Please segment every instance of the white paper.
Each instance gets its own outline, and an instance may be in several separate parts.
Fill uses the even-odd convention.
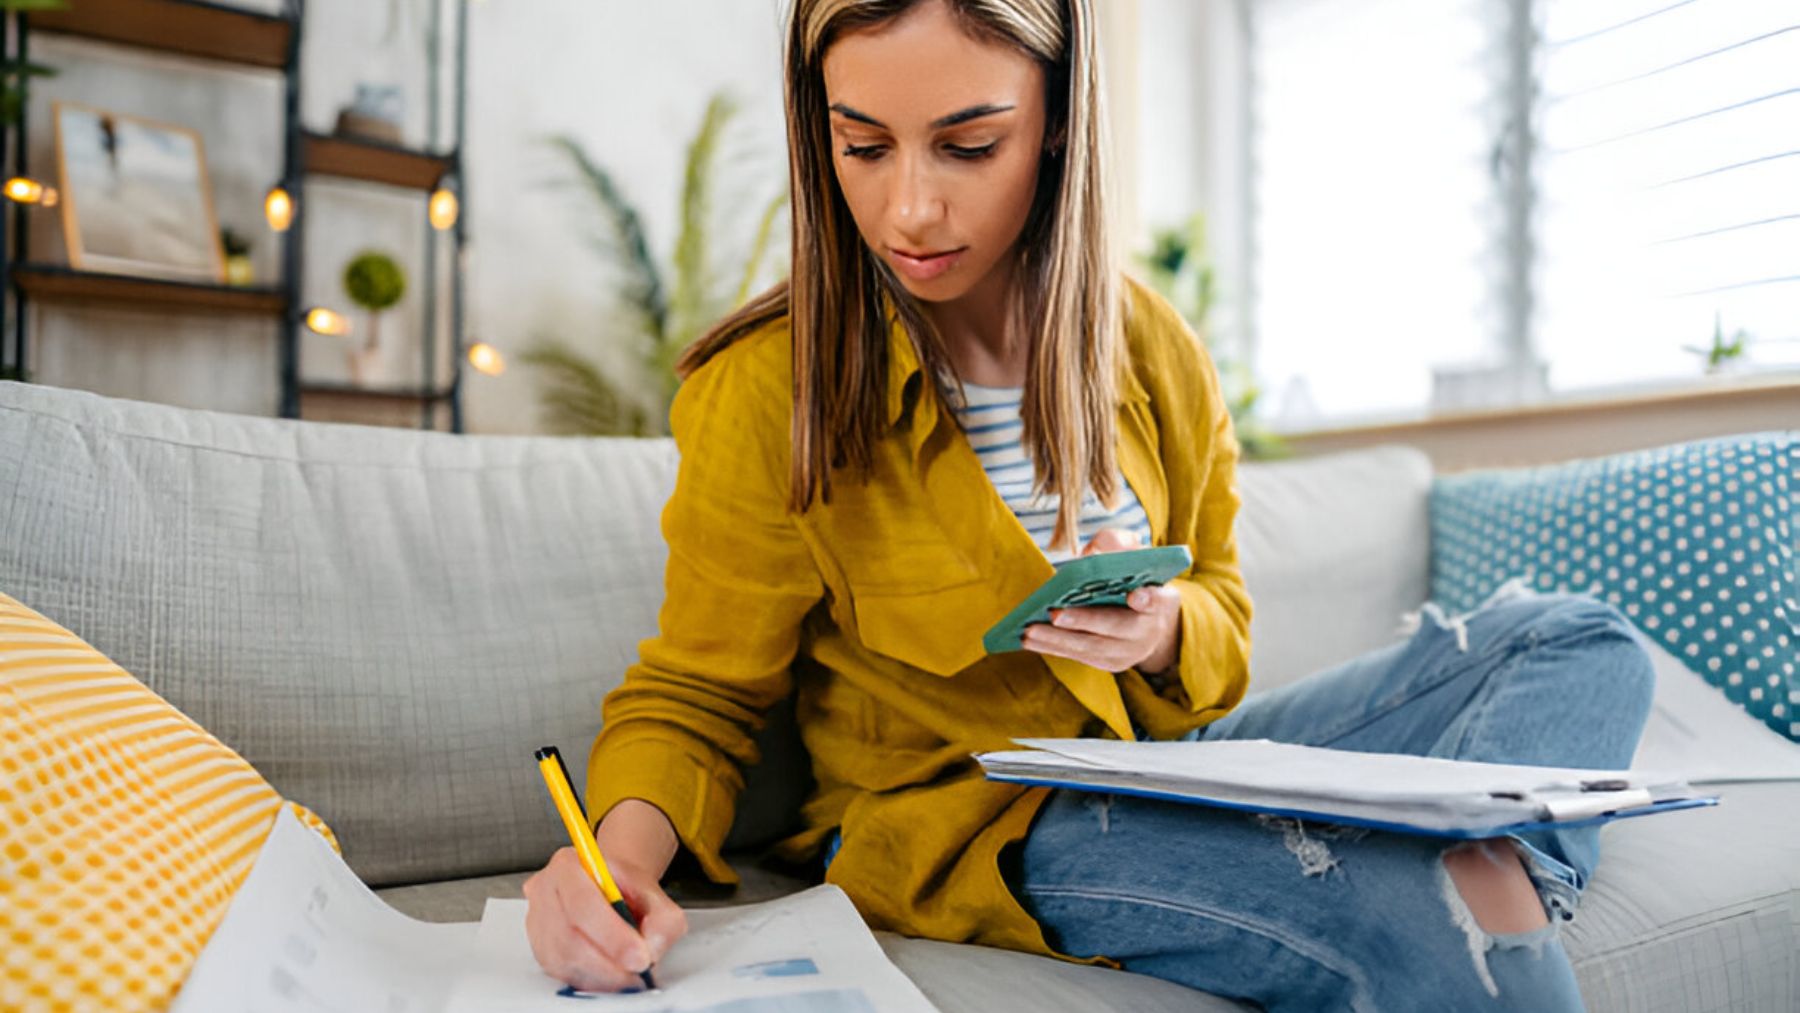
[[[477,935],[476,956],[454,987],[448,1013],[536,1013],[542,1011],[602,1010],[629,1013],[676,1011],[683,1013],[930,1013],[935,1007],[888,959],[841,889],[824,885],[774,901],[732,908],[689,910],[689,932],[654,969],[656,991],[603,995],[574,992],[543,972],[531,952],[525,932],[525,901],[490,899]]]
[[[1584,783],[1613,782],[1623,789],[1640,789],[1656,801],[1694,797],[1691,788],[1677,776],[1648,771],[1615,771],[1491,764],[1404,755],[1357,752],[1255,740],[1204,742],[1127,742],[1091,739],[1020,739],[1029,750],[987,753],[977,757],[991,776],[1045,780],[1126,791],[1145,790],[1266,809],[1298,811],[1441,831],[1465,831],[1549,819],[1554,809],[1547,804],[1583,794]],[[1644,794],[1608,793],[1619,803],[1643,799]]]
[[[249,874],[170,1008],[173,1013],[445,1013],[531,1013],[536,1010],[710,1013],[936,1013],[919,989],[891,963],[842,891],[828,885],[759,905],[688,911],[690,931],[656,968],[658,990],[634,995],[558,995],[566,989],[539,969],[524,932],[525,901],[490,899],[482,923],[436,924],[417,921],[394,910],[367,888],[326,842],[283,807]]]
[[[322,1010],[364,1013],[435,1013],[443,1008],[448,983],[467,959],[475,939],[474,923],[443,925],[418,921],[396,912],[367,888],[325,841],[283,806],[255,863],[171,1006],[171,1013],[317,1013]]]
[[[1631,767],[1681,771],[1693,785],[1780,780],[1800,780],[1800,743],[1788,740],[1732,702],[1673,655],[1655,643],[1646,641],[1657,677],[1652,710]]]

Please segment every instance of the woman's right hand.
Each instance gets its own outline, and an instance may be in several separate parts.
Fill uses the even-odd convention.
[[[546,974],[584,991],[611,992],[642,986],[639,972],[655,964],[686,931],[686,916],[658,885],[680,845],[671,823],[659,808],[641,800],[628,799],[615,806],[603,819],[596,836],[609,871],[639,922],[641,933],[633,930],[609,905],[600,888],[586,872],[572,847],[559,848],[544,868],[524,882],[524,893],[528,903],[526,930],[535,957]]]

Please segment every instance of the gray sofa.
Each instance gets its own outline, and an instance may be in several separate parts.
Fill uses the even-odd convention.
[[[550,742],[579,762],[598,727],[599,702],[655,627],[664,555],[657,514],[674,481],[670,442],[451,436],[227,416],[0,382],[0,588],[82,635],[245,756],[283,793],[312,807],[335,828],[351,866],[398,908],[432,920],[476,920],[486,896],[511,896],[560,841],[529,753]],[[1718,697],[1666,657],[1647,752],[1714,760],[1725,783],[1723,806],[1610,826],[1605,860],[1565,938],[1593,1010],[1800,1010],[1800,780],[1800,749],[1767,733],[1744,753],[1757,725],[1704,705]],[[1279,685],[1386,642],[1427,593],[1429,465],[1418,452],[1392,448],[1241,469],[1240,549],[1256,607],[1253,689]],[[1013,953],[882,935],[884,948],[945,1012],[1001,1010],[1228,1010],[1237,1004],[1148,978]],[[734,898],[689,896],[691,904],[759,900],[804,884],[757,861],[757,850],[792,825],[808,779],[786,717],[774,715],[731,836],[746,882]]]

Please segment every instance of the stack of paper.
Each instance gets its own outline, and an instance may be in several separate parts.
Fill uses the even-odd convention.
[[[1566,827],[1717,803],[1716,797],[1701,797],[1681,778],[1644,771],[1618,771],[1491,764],[1404,755],[1355,752],[1256,740],[1204,742],[1126,742],[1090,739],[1020,739],[1026,750],[987,753],[976,756],[991,779],[1152,797],[1407,832],[1459,838],[1476,838],[1552,826]]]
[[[526,1013],[602,1007],[622,1013],[936,1013],[917,986],[890,962],[842,890],[827,885],[763,904],[689,912],[690,931],[656,968],[658,990],[598,997],[570,989],[540,971],[524,931],[525,901],[491,899],[481,924],[424,924],[392,909],[366,887],[327,843],[283,808],[254,865],[175,1000],[172,1013],[446,1013]]]

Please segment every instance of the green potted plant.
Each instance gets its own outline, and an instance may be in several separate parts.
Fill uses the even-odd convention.
[[[1262,423],[1255,412],[1261,393],[1249,364],[1222,351],[1211,338],[1208,319],[1215,292],[1215,273],[1205,257],[1206,239],[1204,217],[1196,213],[1183,227],[1159,229],[1153,235],[1151,251],[1139,257],[1149,284],[1172,303],[1210,350],[1244,458],[1265,459],[1284,457],[1291,452],[1285,442]]]
[[[348,352],[351,381],[355,384],[362,384],[367,366],[379,351],[379,314],[395,306],[404,295],[407,286],[405,273],[393,257],[380,251],[365,251],[351,260],[344,270],[343,286],[347,296],[368,313],[368,325],[365,339],[359,348],[353,341]]]
[[[713,202],[715,168],[721,139],[737,108],[729,98],[720,93],[712,98],[688,147],[681,198],[678,234],[671,262],[666,271],[652,256],[639,214],[608,171],[570,137],[555,137],[549,142],[568,162],[585,203],[598,211],[602,225],[590,242],[610,264],[609,283],[620,312],[607,314],[599,337],[605,342],[629,346],[635,363],[630,367],[608,366],[561,337],[539,337],[520,357],[537,372],[544,425],[552,431],[572,435],[653,435],[667,432],[667,408],[678,384],[672,368],[683,350],[707,326],[747,299],[768,258],[786,197],[785,188],[764,205],[738,271],[716,271]]]
[[[254,271],[250,255],[250,242],[244,235],[229,227],[223,227],[220,234],[221,244],[225,257],[225,271],[227,284],[238,286],[249,286],[254,284]]]
[[[1684,350],[1700,356],[1704,363],[1704,371],[1708,376],[1730,372],[1742,365],[1752,339],[1751,335],[1743,328],[1738,328],[1729,336],[1724,332],[1721,313],[1715,312],[1715,326],[1709,345],[1705,347],[1684,345]]]

